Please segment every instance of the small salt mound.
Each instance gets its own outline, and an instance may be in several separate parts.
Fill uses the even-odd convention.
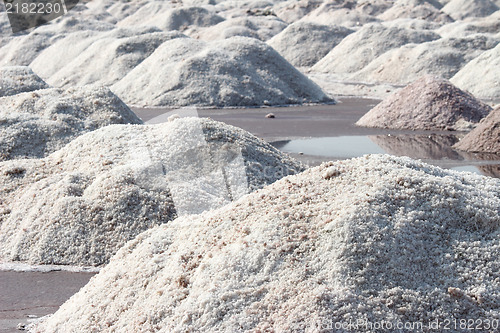
[[[70,62],[50,77],[47,81],[54,86],[63,87],[81,86],[89,84],[97,84],[106,86],[111,85],[123,78],[129,72],[145,59],[152,54],[159,45],[168,40],[185,36],[178,32],[154,32],[131,37],[119,38],[110,37],[98,39],[90,45]],[[99,55],[96,60],[97,53]]]
[[[381,23],[385,26],[390,27],[396,27],[415,30],[433,30],[438,29],[441,25],[438,23],[428,21],[419,19],[405,18],[400,18],[402,19],[397,19]]]
[[[412,18],[444,23],[454,21],[451,17],[444,13],[438,8],[427,0],[397,0],[393,6],[382,14],[377,17],[385,21],[403,18]]]
[[[490,112],[490,114],[481,121],[476,128],[466,135],[462,140],[455,144],[454,148],[473,153],[487,153],[500,154],[500,107],[497,107],[496,109]]]
[[[85,31],[69,33],[42,51],[33,61],[29,66],[43,78],[49,80],[51,76],[55,74],[71,62],[81,54],[85,52],[93,43],[101,39],[118,39],[139,36],[145,34],[151,34],[162,31],[157,28],[151,27],[136,27],[132,28],[120,28],[109,31],[102,32],[94,31]],[[98,51],[100,57],[96,58],[94,53],[92,65],[100,62],[102,52]],[[86,75],[86,73],[80,73],[80,75]],[[104,72],[109,75],[108,70]]]
[[[319,8],[306,15],[299,21],[309,22],[328,25],[328,24],[335,25],[341,25],[350,28],[360,27],[368,23],[381,21],[375,17],[361,13],[354,8],[354,3],[348,2],[339,5],[337,2],[333,2],[325,1]]]
[[[309,67],[313,65],[322,58],[348,35],[354,30],[339,26],[323,25],[312,23],[302,22],[298,22],[290,25],[283,31],[268,41],[268,44],[281,54],[285,59],[295,66],[304,67]]]
[[[500,8],[490,0],[476,0],[472,1],[468,0],[452,0],[445,5],[441,10],[446,13],[456,20],[460,20],[477,17],[484,17],[490,15]]]
[[[391,8],[394,4],[394,0],[358,0],[356,6],[356,10],[361,13],[367,15],[376,16],[381,14]]]
[[[14,95],[22,92],[26,92],[40,89],[44,89],[49,87],[45,82],[28,67],[22,66],[13,66],[9,67],[0,67],[0,97]]]
[[[137,16],[131,17],[130,20],[137,20],[137,25],[153,25],[163,30],[168,31],[176,30],[183,31],[196,27],[206,27],[215,25],[223,21],[225,19],[202,7],[180,7],[178,8],[160,10],[156,13],[152,15],[145,15],[141,13],[137,13]],[[126,19],[119,22],[118,26],[129,26],[129,20]],[[141,15],[142,19],[138,16]]]
[[[331,101],[320,88],[297,70],[268,45],[255,39],[240,37],[234,37],[224,40],[208,43],[188,38],[179,38],[165,42],[149,57],[135,68],[119,82],[112,86],[112,90],[131,105],[174,106],[196,105],[201,106],[250,106],[294,104]],[[158,81],[158,77],[163,79]]]
[[[494,48],[483,53],[468,63],[458,72],[451,78],[451,81],[460,88],[468,91],[480,98],[500,98],[500,44]]]
[[[62,147],[76,137],[82,134],[110,124],[122,124],[127,123],[138,124],[143,123],[126,105],[107,88],[99,87],[83,87],[75,89],[64,90],[52,88],[23,93],[0,98],[0,161],[16,158],[27,158],[42,157]]]
[[[193,214],[220,207],[289,174],[294,174],[303,170],[301,165],[263,141],[240,129],[210,120],[197,118],[184,118],[157,125],[111,125],[81,136],[60,150],[41,160],[17,160],[0,163],[0,191],[2,198],[0,205],[0,257],[4,261],[18,261],[41,264],[102,265],[127,241],[155,225],[166,223],[180,215]]]
[[[63,15],[58,19],[54,22],[50,24],[38,27],[37,30],[40,33],[68,34],[68,33],[80,31],[108,31],[114,29],[115,25],[112,23],[95,19],[86,19],[70,16]]]
[[[299,20],[306,15],[312,11],[316,9],[322,4],[323,0],[287,0],[289,1],[279,2],[274,5],[273,10],[277,17],[289,23],[293,23]]]
[[[350,79],[365,82],[380,82],[396,84],[407,84],[424,75],[432,75],[444,78],[449,79],[470,61],[485,51],[494,47],[498,44],[498,39],[489,37],[484,35],[473,35],[463,38],[442,38],[438,40],[420,44],[409,44],[405,45],[400,48],[391,50],[381,55],[360,71],[351,76]]]
[[[443,26],[436,31],[443,37],[463,37],[479,33],[486,34],[484,33],[493,34],[497,34],[500,30],[500,20],[497,18],[489,18],[479,19],[472,22],[460,21],[454,22]]]
[[[411,84],[391,95],[368,112],[355,124],[359,126],[384,128],[399,129],[422,130],[465,130],[473,128],[476,124],[490,112],[491,108],[467,93],[452,85],[449,81],[429,76],[424,76]]]
[[[154,332],[348,332],[337,328],[358,323],[353,332],[381,332],[369,325],[441,322],[472,318],[484,322],[498,319],[500,315],[499,230],[500,180],[482,176],[445,170],[406,158],[373,155],[347,161],[325,163],[321,166],[284,179],[221,209],[198,216],[187,216],[141,234],[118,252],[107,265],[53,315],[31,328],[31,332],[147,331]]]
[[[153,21],[153,17],[158,17],[171,9],[172,9],[172,3],[169,1],[141,1],[139,6],[133,6],[134,11],[126,11],[127,7],[123,8],[120,8],[120,12],[124,10],[129,15],[123,15],[123,19],[117,23],[117,26],[122,27],[128,27],[136,25],[143,25],[147,21]]]
[[[311,69],[315,71],[329,73],[352,73],[361,69],[367,65],[373,60],[390,49],[397,48],[409,43],[421,43],[441,38],[436,33],[429,31],[420,31],[395,27],[386,27],[381,24],[369,24],[364,26],[356,32],[349,35],[334,48]]]
[[[214,40],[225,39],[236,36],[250,37],[265,41],[279,33],[288,25],[280,19],[273,16],[246,16],[228,19],[214,26],[203,29],[196,34],[190,34],[194,37],[204,40],[210,41]]]
[[[58,39],[62,38],[62,35],[55,35],[52,33],[39,33],[35,30],[27,35],[18,36],[14,38],[7,44],[0,48],[0,66],[28,66],[36,57],[41,51],[52,44]]]

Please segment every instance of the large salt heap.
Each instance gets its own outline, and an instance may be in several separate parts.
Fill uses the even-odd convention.
[[[345,161],[331,162],[280,181],[218,210],[195,216],[187,216],[143,233],[120,250],[107,266],[53,315],[32,329],[32,332],[106,332],[123,331],[173,332],[180,331],[205,332],[250,332],[265,331],[288,332],[380,332],[380,326],[384,321],[394,332],[397,325],[417,325],[471,318],[484,322],[500,319],[500,277],[498,252],[500,248],[500,180],[467,173],[448,171],[406,158],[376,155]],[[412,326],[407,330],[415,332],[427,331]]]
[[[348,35],[353,32],[353,30],[340,26],[323,25],[319,24],[304,22],[298,22],[290,25],[280,33],[268,41],[268,44],[281,54],[285,59],[295,66],[302,67],[310,67],[320,60]]]
[[[0,67],[0,97],[14,95],[19,93],[48,88],[48,84],[32,71],[31,68],[24,66],[8,66],[4,67]]]
[[[500,154],[500,106],[499,106],[480,122],[476,128],[469,133],[460,141],[454,145],[454,148],[465,151],[475,153],[485,153]]]
[[[127,241],[155,225],[165,223],[180,215],[195,214],[222,206],[283,177],[304,170],[301,165],[263,141],[240,129],[210,120],[197,118],[186,118],[156,125],[111,125],[81,136],[63,148],[43,159],[15,160],[0,163],[0,257],[2,261],[19,261],[37,264],[103,265]]]
[[[350,34],[335,47],[322,59],[311,68],[315,71],[329,73],[353,73],[363,68],[380,55],[392,49],[397,48],[409,43],[421,43],[437,39],[441,37],[432,31],[421,31],[396,27],[386,27],[381,24],[367,24],[354,33]]]
[[[380,82],[398,84],[407,84],[415,80],[424,75],[432,75],[444,78],[448,80],[470,61],[487,50],[495,47],[498,43],[499,39],[480,34],[459,38],[442,38],[434,41],[418,44],[407,44],[399,48],[393,49],[383,54],[374,60],[364,68],[350,77],[353,80],[365,82]]]
[[[186,36],[176,32],[151,32],[128,37],[116,38],[114,35],[107,38],[99,38],[89,45],[71,61],[49,78],[48,82],[54,86],[63,87],[81,86],[89,84],[96,84],[108,86],[120,80],[129,72],[154,52],[157,47],[167,40]],[[100,55],[96,61],[96,54]]]
[[[38,90],[0,98],[0,161],[16,158],[27,158],[42,157],[62,147],[81,134],[112,124],[138,124],[143,123],[122,101],[107,88],[87,86],[65,90],[53,88]]]
[[[314,83],[296,69],[268,45],[256,39],[243,37],[235,37],[210,43],[188,38],[179,38],[165,42],[152,54],[130,72],[121,80],[112,86],[112,90],[129,104],[136,105],[163,106],[183,106],[187,105],[208,106],[247,106],[280,105],[332,101],[329,97]]]
[[[464,66],[463,68],[452,77],[450,81],[462,89],[464,89],[472,93],[479,98],[500,98],[500,44],[494,48],[484,52]]]
[[[449,81],[430,76],[424,76],[388,97],[372,109],[356,122],[358,126],[397,129],[422,130],[467,130],[472,128],[490,112],[491,108],[468,93],[463,91],[452,85]]]

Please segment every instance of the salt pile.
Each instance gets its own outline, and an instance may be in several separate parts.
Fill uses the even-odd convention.
[[[38,76],[28,67],[22,66],[10,66],[6,67],[0,67],[0,97],[18,94],[18,93],[31,91],[35,90],[48,88],[49,86]]]
[[[424,75],[432,75],[449,79],[470,61],[485,51],[494,47],[498,44],[498,39],[479,34],[461,38],[442,38],[434,41],[418,44],[408,44],[396,49],[393,49],[383,54],[369,64],[364,68],[350,77],[350,79],[365,82],[379,82],[399,84],[407,84]]]
[[[421,130],[467,130],[472,128],[490,112],[491,108],[468,93],[463,91],[452,85],[449,81],[429,76],[425,76],[391,95],[372,109],[355,123],[359,126],[398,129]]]
[[[0,48],[0,66],[28,66],[42,50],[49,46],[63,36],[50,33],[39,33],[35,30],[29,34],[16,37],[10,40],[10,42]]]
[[[302,22],[298,22],[290,25],[283,31],[268,41],[268,44],[281,54],[285,59],[295,66],[304,67],[309,67],[313,65],[327,54],[348,35],[354,30],[339,26],[322,25],[313,23]]]
[[[351,1],[324,1],[320,6],[303,17],[301,21],[311,22],[321,24],[340,25],[351,28],[358,27],[368,23],[380,21],[376,17],[369,15],[357,10],[355,2]]]
[[[434,22],[440,22],[442,23],[454,21],[451,17],[441,11],[440,8],[442,7],[440,3],[436,1],[418,0],[397,0],[392,7],[377,17],[385,21],[403,18],[411,18],[427,20]]]
[[[442,9],[442,11],[450,15],[453,19],[457,20],[461,20],[476,17],[484,17],[490,15],[500,9],[496,4],[489,0],[477,0],[473,1],[465,0],[450,0]]]
[[[429,31],[420,31],[394,27],[386,27],[381,24],[369,24],[364,26],[354,33],[349,35],[335,47],[322,59],[317,64],[312,67],[313,71],[328,73],[352,73],[361,69],[367,65],[373,60],[390,49],[397,48],[409,43],[421,43],[441,38],[436,33]]]
[[[499,106],[480,122],[476,128],[465,136],[462,140],[455,144],[454,148],[465,151],[475,153],[485,153],[500,154],[500,106]]]
[[[267,331],[290,332],[348,331],[338,327],[359,323],[351,329],[357,332],[380,332],[370,327],[385,321],[393,325],[422,322],[426,328],[429,322],[469,318],[492,321],[500,318],[499,226],[500,180],[482,176],[445,170],[406,158],[377,155],[335,163],[331,162],[280,181],[216,211],[196,216],[187,216],[143,233],[120,250],[107,265],[53,315],[31,330],[35,332],[73,331],[78,332],[142,331],[245,332]]]
[[[220,207],[289,174],[294,174],[303,170],[301,165],[268,144],[241,129],[206,119],[184,118],[157,125],[111,125],[78,137],[66,146],[43,159],[16,160],[0,163],[0,191],[2,198],[0,206],[0,258],[4,261],[20,261],[35,264],[102,265],[127,241],[153,226],[168,222],[177,216],[200,213],[206,210]]]
[[[265,41],[279,33],[286,28],[287,24],[281,20],[273,16],[242,16],[244,17],[239,17],[228,19],[214,26],[202,29],[196,34],[192,35],[192,36],[200,39],[209,41],[228,38],[236,36],[250,37]]]
[[[224,40],[208,43],[188,38],[179,38],[165,42],[151,55],[113,86],[112,90],[129,104],[136,105],[163,106],[183,106],[187,105],[210,106],[252,106],[298,104],[303,103],[326,102],[330,100],[320,88],[297,70],[268,45],[255,39],[242,37],[235,37]]]
[[[500,98],[500,44],[494,48],[483,53],[468,63],[457,73],[451,78],[451,82],[452,82],[459,87],[468,91],[480,98]]]
[[[31,68],[43,78],[49,81],[51,76],[55,75],[58,71],[63,70],[72,75],[76,75],[69,70],[64,68],[72,62],[88,49],[92,44],[100,40],[107,40],[111,43],[116,44],[122,39],[135,37],[139,40],[141,35],[149,35],[162,31],[157,28],[151,27],[136,27],[132,28],[119,28],[104,32],[92,31],[84,31],[69,33],[39,53],[30,65]],[[101,57],[106,55],[106,59],[113,56],[99,51],[100,56],[99,59],[93,59],[92,65],[98,65]],[[86,75],[86,70],[94,71],[92,68],[81,68],[85,70],[80,76]],[[107,69],[102,75],[111,75]]]
[[[129,72],[156,50],[164,41],[185,36],[177,32],[153,32],[130,37],[118,38],[114,37],[100,38],[87,47],[71,61],[49,78],[48,82],[56,86],[62,87],[81,86],[89,84],[95,84],[109,86],[123,78]],[[96,61],[96,54],[99,54],[98,61]]]
[[[306,15],[312,11],[316,9],[322,4],[323,0],[287,0],[289,1],[280,2],[276,3],[272,10],[276,16],[288,23],[293,23],[299,20]]]
[[[172,8],[173,9],[162,8],[154,15],[138,12],[134,15],[119,22],[118,26],[127,27],[136,19],[138,25],[153,25],[165,31],[170,31],[174,30],[183,31],[197,27],[205,27],[212,26],[223,21],[224,18],[202,7],[194,7],[184,6],[186,7]],[[168,7],[168,3],[164,6]]]
[[[79,135],[112,124],[123,124],[127,123],[138,124],[143,123],[124,103],[107,88],[101,87],[83,87],[65,90],[52,88],[22,93],[15,95],[0,98],[0,161],[16,158],[25,158],[42,157],[62,147]]]

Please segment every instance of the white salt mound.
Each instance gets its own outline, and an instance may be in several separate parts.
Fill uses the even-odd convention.
[[[397,48],[409,43],[421,43],[441,38],[436,33],[429,31],[422,31],[407,29],[396,27],[386,27],[381,24],[367,24],[354,33],[350,34],[335,47],[322,59],[317,64],[312,67],[313,71],[328,73],[352,73],[361,69],[367,65],[373,60],[390,49]]]
[[[490,15],[500,9],[496,4],[489,0],[476,0],[472,1],[468,0],[452,0],[442,8],[442,11],[450,15],[453,19],[457,20],[461,20],[476,17],[484,17]]]
[[[465,151],[475,153],[485,153],[500,154],[500,106],[499,106],[480,122],[476,128],[469,133],[460,141],[454,145],[454,148]]]
[[[444,23],[453,21],[453,19],[445,13],[440,10],[441,7],[439,3],[425,0],[397,0],[392,7],[377,17],[380,19],[387,21],[403,18],[412,18],[426,20],[433,22],[437,22]]]
[[[143,233],[120,250],[96,276],[53,315],[31,328],[31,332],[89,331],[208,332],[347,332],[336,327],[365,320],[368,326],[386,321],[392,324],[451,320],[473,318],[484,321],[500,320],[500,261],[498,254],[500,247],[500,180],[472,174],[445,170],[406,158],[377,155],[323,165],[284,179],[218,210],[197,216],[187,216]],[[353,332],[381,332],[361,324]]]
[[[273,16],[244,16],[225,20],[218,24],[201,30],[193,36],[200,39],[209,41],[221,39],[225,39],[236,36],[249,37],[265,41],[279,33],[288,25],[280,19]]]
[[[323,0],[289,0],[282,2],[277,2],[273,7],[273,11],[277,17],[289,23],[293,23],[299,20],[306,15],[312,11],[316,9],[322,4]]]
[[[183,106],[187,105],[210,106],[252,106],[296,104],[332,101],[319,87],[296,69],[268,45],[255,39],[242,37],[234,37],[228,39],[209,43],[187,38],[179,38],[165,42],[153,53],[121,80],[112,86],[112,90],[129,104],[136,105],[163,106]]]
[[[451,78],[451,81],[460,88],[468,91],[480,98],[500,98],[500,44],[496,46],[496,47],[481,54],[467,64]]]
[[[111,37],[98,39],[88,46],[71,61],[49,78],[48,82],[56,86],[62,87],[81,86],[89,84],[95,84],[108,86],[118,81],[145,59],[154,52],[156,48],[164,42],[164,41],[185,36],[177,32],[152,32],[129,37],[117,38],[113,36]],[[96,54],[100,55],[96,58]]]
[[[19,261],[33,264],[104,265],[118,249],[141,232],[182,215],[199,213],[222,206],[283,177],[304,170],[301,165],[268,144],[245,131],[207,119],[185,118],[157,125],[111,125],[78,137],[66,146],[43,159],[9,161],[0,163],[0,191],[2,198],[0,205],[0,261]]]
[[[470,130],[491,111],[491,107],[480,101],[470,94],[459,89],[448,81],[430,76],[426,76],[419,79],[391,95],[372,109],[356,122],[358,126],[397,129],[422,130]]]
[[[151,35],[162,30],[152,27],[134,27],[132,28],[117,28],[110,31],[101,32],[93,31],[85,31],[69,33],[39,53],[35,59],[31,62],[30,67],[43,78],[48,80],[60,70],[70,71],[64,68],[88,49],[95,42],[101,40],[107,40],[114,44],[119,43],[119,39],[131,38],[135,36],[138,40],[141,35]],[[100,57],[93,57],[92,65],[98,65],[103,61],[101,57],[105,56],[109,59],[110,55],[100,50],[98,53]],[[102,76],[111,75],[107,69],[101,74]],[[86,75],[85,72],[88,68],[81,68],[85,71],[80,73],[80,77]],[[134,57],[133,54],[128,57]]]
[[[44,89],[49,87],[45,81],[44,81],[37,75],[28,67],[22,66],[9,66],[5,67],[0,67],[0,97],[14,95],[22,92],[26,92],[40,89]]]
[[[339,26],[324,25],[304,22],[298,22],[290,25],[280,33],[267,42],[268,44],[281,54],[285,59],[295,66],[302,67],[309,67],[313,65],[327,54],[348,35],[354,30]]]
[[[319,7],[301,18],[301,21],[310,22],[328,25],[341,25],[350,28],[359,27],[371,22],[375,22],[379,21],[376,17],[369,15],[357,10],[355,1],[324,1]]]
[[[64,90],[52,88],[27,92],[0,98],[0,161],[16,158],[27,158],[42,157],[62,147],[81,134],[112,124],[138,124],[143,123],[122,101],[106,87],[87,87]]]
[[[39,33],[35,30],[30,33],[31,34],[18,36],[11,39],[9,43],[0,48],[0,66],[28,66],[37,56],[42,50],[49,46],[63,36],[61,35],[55,35],[52,33]]]
[[[498,44],[498,39],[486,36],[487,35],[478,34],[462,38],[442,38],[434,41],[418,44],[408,44],[399,48],[393,49],[383,54],[374,60],[364,68],[350,77],[351,80],[366,82],[379,82],[398,84],[407,84],[415,80],[424,75],[432,75],[444,78],[449,79],[470,61],[485,51],[494,47]]]

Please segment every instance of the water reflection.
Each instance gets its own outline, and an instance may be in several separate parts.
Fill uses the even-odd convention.
[[[458,152],[451,148],[460,139],[455,135],[451,134],[447,135],[429,134],[431,135],[384,135],[368,136],[371,140],[386,151],[387,153],[398,156],[407,156],[416,159],[424,159],[439,160],[444,159],[457,160],[461,160],[465,159]]]

